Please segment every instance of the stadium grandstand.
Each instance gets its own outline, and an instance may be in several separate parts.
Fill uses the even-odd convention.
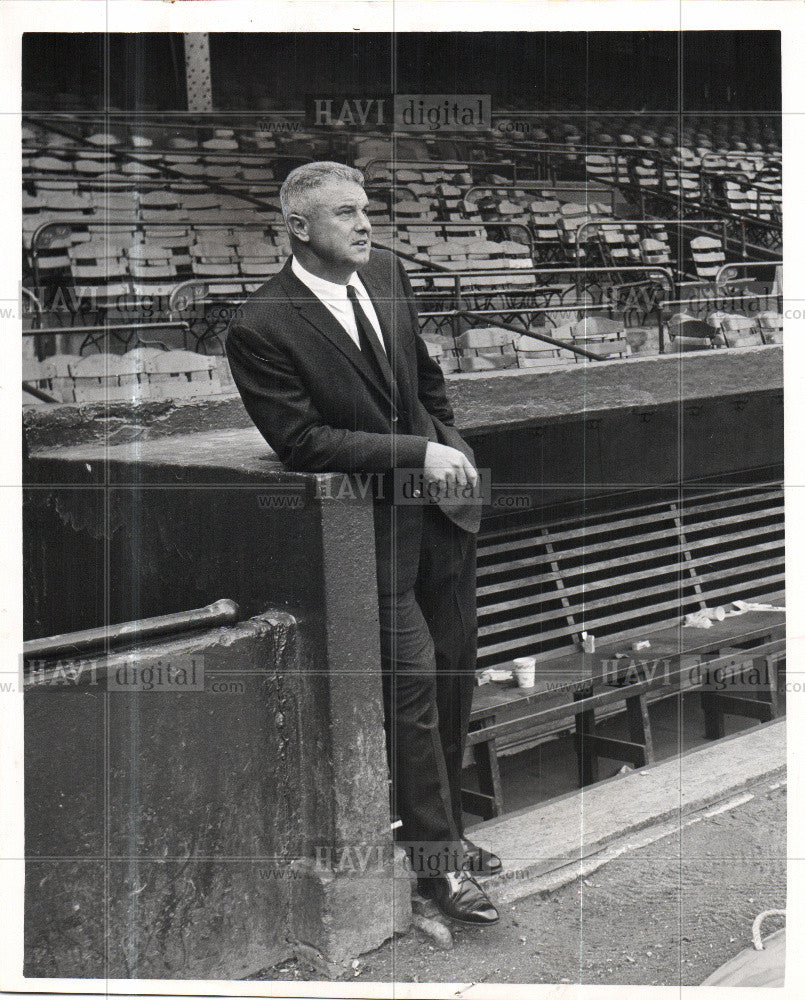
[[[89,96],[26,90],[23,135],[23,249],[26,320],[24,351],[27,401],[79,401],[99,392],[113,399],[160,397],[168,390],[202,394],[232,392],[221,341],[233,308],[281,266],[289,253],[277,191],[291,168],[312,159],[336,159],[364,170],[375,245],[392,248],[403,258],[418,297],[428,349],[450,376],[498,369],[555,368],[602,359],[778,343],[782,336],[781,134],[779,114],[735,110],[735,95],[711,113],[670,110],[599,113],[554,107],[512,106],[512,83],[488,123],[468,134],[390,132],[388,126],[352,128],[339,119],[313,125],[304,103],[277,113],[269,94],[254,99],[266,120],[226,111],[160,113],[152,94],[119,97],[140,102],[135,115],[124,107],[93,110]],[[245,53],[216,40],[223,78],[234,75]],[[597,72],[612,89],[611,66],[598,52]],[[169,41],[158,35],[144,52],[152,61]],[[45,34],[28,42],[43,56],[51,42]],[[684,49],[700,60],[700,42],[695,37]],[[171,361],[155,357],[158,350],[175,353]],[[654,105],[662,104],[662,91],[655,86]]]

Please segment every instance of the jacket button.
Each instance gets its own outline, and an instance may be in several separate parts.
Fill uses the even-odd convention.
[[[393,422],[397,422],[398,420],[398,415],[396,414],[392,414],[391,417],[391,421]]]
[[[415,490],[413,493],[413,497],[415,498],[419,498],[423,495],[422,494],[420,490]]]

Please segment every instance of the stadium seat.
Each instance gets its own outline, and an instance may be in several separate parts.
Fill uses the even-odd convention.
[[[717,312],[708,316],[707,322],[720,332],[726,346],[731,347],[757,346],[763,343],[763,339],[754,319],[738,314],[729,314]]]
[[[166,399],[221,393],[221,388],[216,359],[210,356],[187,351],[170,351],[158,356],[152,357],[145,366],[153,398]]]
[[[690,240],[691,253],[696,274],[698,278],[710,281],[714,280],[719,269],[725,262],[725,254],[721,240],[707,236],[700,236]]]
[[[519,335],[497,328],[472,328],[458,336],[455,341],[459,362],[459,371],[470,371],[503,369],[517,366],[517,357],[514,346],[515,338]]]
[[[69,366],[69,374],[72,381],[75,402],[101,402],[124,401],[136,402],[149,396],[149,386],[142,376],[141,369],[136,359],[132,359],[125,355],[101,353],[82,358],[77,362]]]
[[[774,312],[762,312],[756,318],[756,322],[759,334],[763,343],[774,343],[779,344],[783,342],[783,317],[780,313]]]
[[[673,314],[667,321],[666,330],[669,336],[668,351],[673,352],[708,349],[716,346],[715,340],[718,334],[718,329],[704,321],[684,313]]]

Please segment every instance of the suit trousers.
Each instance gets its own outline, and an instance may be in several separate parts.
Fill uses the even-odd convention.
[[[413,589],[379,595],[383,688],[387,744],[395,805],[402,822],[399,839],[428,857],[427,870],[415,864],[417,874],[432,874],[460,867],[462,852],[460,841],[463,830],[461,799],[462,764],[473,694],[477,646],[476,583],[475,576],[476,538],[450,521],[436,505],[424,507],[418,578]]]

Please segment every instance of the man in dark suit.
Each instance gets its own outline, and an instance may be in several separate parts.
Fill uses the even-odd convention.
[[[401,829],[421,890],[452,918],[486,924],[498,919],[497,911],[473,877],[473,872],[498,870],[499,860],[462,839],[461,768],[473,690],[477,637],[475,598],[475,537],[480,519],[479,482],[471,450],[455,428],[441,370],[430,358],[421,335],[411,286],[399,261],[392,253],[372,248],[362,173],[339,163],[309,163],[292,171],[281,189],[281,201],[293,255],[279,273],[254,293],[232,318],[226,342],[230,366],[247,412],[286,466],[306,472],[375,473],[374,515],[384,704],[390,768]]]

